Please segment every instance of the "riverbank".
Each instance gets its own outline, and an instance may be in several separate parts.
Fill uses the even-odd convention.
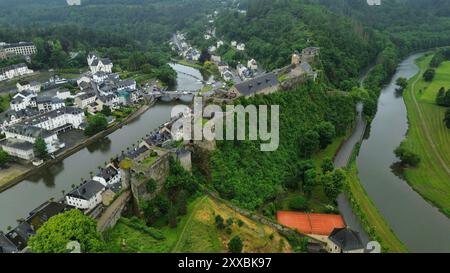
[[[409,85],[403,96],[408,114],[409,128],[405,142],[405,147],[419,155],[421,159],[420,165],[416,168],[411,168],[404,171],[406,182],[426,200],[438,208],[448,217],[450,217],[450,156],[450,131],[443,122],[446,108],[435,105],[435,100],[438,90],[443,86],[447,91],[450,87],[450,62],[447,61],[441,64],[436,70],[436,74],[432,82],[425,82],[422,77],[423,73],[427,68],[434,54],[429,54],[417,60],[416,62],[420,69],[419,73],[409,80]]]
[[[99,139],[107,136],[123,126],[129,123],[137,118],[147,111],[154,103],[153,101],[152,103],[141,106],[138,110],[133,113],[121,122],[112,125],[105,130],[95,135],[90,137],[83,141],[71,147],[56,155],[54,159],[47,161],[43,164],[39,166],[24,170],[21,174],[14,173],[16,174],[11,179],[7,181],[3,181],[0,185],[0,193],[14,186],[33,175],[46,168],[61,161],[70,156],[83,149],[92,143]]]
[[[345,193],[351,204],[353,212],[356,214],[361,224],[371,239],[379,242],[382,247],[382,252],[387,252],[404,253],[409,251],[404,244],[399,240],[368,195],[366,191],[362,185],[358,175],[358,169],[356,163],[356,156],[359,151],[359,144],[358,144],[347,168],[346,169],[348,178]]]

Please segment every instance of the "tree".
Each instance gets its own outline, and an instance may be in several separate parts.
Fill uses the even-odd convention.
[[[101,112],[104,116],[108,117],[106,116],[111,116],[112,112],[110,107],[106,105],[104,105],[102,110]]]
[[[402,166],[406,166],[417,167],[421,161],[420,156],[407,149],[403,143],[394,151],[394,152],[397,157],[400,158]]]
[[[0,148],[0,168],[2,168],[6,165],[9,160],[9,155],[4,150]]]
[[[323,175],[322,174],[321,180],[326,196],[331,200],[336,200],[337,196],[342,192],[346,179],[346,177],[345,172],[341,169],[337,169],[332,172],[327,173]]]
[[[401,77],[397,79],[396,83],[400,88],[401,92],[402,91],[408,86],[408,82],[406,78]]]
[[[303,192],[308,196],[311,196],[313,190],[316,185],[317,174],[315,169],[310,169],[306,171],[304,175],[304,179],[302,187]]]
[[[324,159],[321,165],[322,172],[324,173],[331,172],[333,171],[335,167],[333,161],[329,158],[325,158],[327,159]]]
[[[92,136],[106,129],[108,125],[107,119],[106,118],[103,114],[99,113],[98,113],[90,118],[89,119],[88,124],[85,130],[85,134],[89,136]]]
[[[320,147],[321,149],[325,149],[329,144],[331,144],[336,134],[335,126],[332,123],[328,122],[321,122],[317,127],[317,131],[319,135],[320,139]]]
[[[29,244],[28,244],[32,252],[39,253],[64,253],[71,252],[66,247],[69,242],[74,241],[78,242],[81,247],[81,251],[86,253],[93,252],[98,252],[103,250],[104,246],[101,236],[96,229],[96,221],[90,217],[86,216],[78,210],[74,209],[53,217],[44,223],[42,227],[38,229],[36,235],[30,237]]]
[[[242,253],[243,248],[243,244],[241,239],[239,236],[235,236],[229,241],[228,245],[228,249],[230,253]]]
[[[450,107],[445,113],[445,118],[444,120],[445,124],[449,130],[450,128]]]
[[[428,69],[424,72],[423,77],[425,81],[429,82],[433,80],[436,72],[435,73],[435,69],[430,68]]]
[[[225,227],[224,220],[222,216],[221,215],[217,215],[215,218],[215,223],[217,228],[220,229],[224,229]]]
[[[47,146],[46,142],[40,137],[36,139],[34,145],[34,150],[35,156],[41,159],[45,159],[47,156],[48,155]]]
[[[320,138],[319,134],[316,131],[312,130],[308,130],[302,139],[301,146],[303,156],[309,158],[312,154],[318,150],[320,143]]]
[[[292,198],[289,202],[289,208],[293,210],[300,211],[305,211],[308,207],[308,202],[305,198],[301,196],[299,196]]]

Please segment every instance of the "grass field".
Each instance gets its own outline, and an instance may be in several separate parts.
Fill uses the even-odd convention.
[[[371,238],[378,241],[382,246],[384,252],[389,252],[400,253],[407,252],[406,246],[401,242],[390,228],[385,220],[368,196],[359,179],[358,172],[355,159],[353,159],[349,166],[347,171],[348,175],[348,187],[347,194],[353,206],[353,211],[358,217],[364,228]]]
[[[266,253],[267,252],[292,252],[291,247],[284,237],[280,236],[274,229],[267,226],[261,225],[235,212],[223,204],[217,202],[205,196],[201,196],[189,204],[187,215],[181,218],[177,227],[172,229],[166,226],[157,229],[165,236],[165,240],[157,240],[120,222],[116,226],[115,228],[109,231],[105,235],[108,245],[108,252],[129,252],[152,253],[172,252],[201,253],[218,253],[227,252],[227,245],[232,236],[239,235],[244,243],[244,252]],[[232,218],[234,223],[231,227],[231,235],[224,230],[217,229],[214,222],[215,216],[219,214],[226,220]],[[237,224],[239,219],[244,223],[241,227]]]
[[[404,95],[404,99],[407,107],[409,123],[410,125],[405,144],[407,148],[421,156],[421,162],[418,168],[406,169],[405,176],[409,184],[427,200],[436,206],[450,218],[450,175],[449,171],[450,165],[450,130],[445,127],[443,120],[446,108],[435,105],[436,94],[441,87],[450,88],[450,62],[446,61],[437,69],[435,77],[431,83],[425,82],[422,77],[423,72],[428,68],[432,55],[428,55],[418,60],[418,62],[421,72],[409,81],[409,86]]]

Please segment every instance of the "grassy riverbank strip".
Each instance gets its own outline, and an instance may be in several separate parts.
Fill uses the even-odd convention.
[[[349,165],[347,168],[348,180],[346,188],[346,194],[352,206],[353,211],[359,219],[364,229],[368,234],[372,240],[378,241],[381,245],[384,252],[404,253],[408,251],[406,247],[397,237],[391,229],[386,221],[367,194],[359,179],[356,161],[356,156],[359,151],[359,143],[354,152]]]
[[[448,217],[450,217],[450,174],[448,171],[450,164],[450,131],[443,122],[446,108],[436,105],[435,99],[439,89],[443,86],[447,91],[450,87],[450,61],[444,61],[436,70],[435,78],[430,82],[426,82],[421,75],[429,68],[429,64],[434,54],[427,54],[416,61],[421,71],[408,81],[409,85],[403,95],[408,114],[409,128],[404,145],[408,149],[420,156],[421,160],[420,165],[416,168],[409,168],[404,170],[404,175],[406,180],[414,190],[418,192],[423,198],[437,207]]]

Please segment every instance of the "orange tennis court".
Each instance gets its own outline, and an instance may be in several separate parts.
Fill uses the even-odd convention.
[[[341,215],[319,214],[312,214],[296,212],[288,211],[277,211],[277,219],[279,223],[285,226],[296,229],[301,232],[306,234],[323,235],[328,236],[336,228],[342,228],[346,227],[344,220]]]

